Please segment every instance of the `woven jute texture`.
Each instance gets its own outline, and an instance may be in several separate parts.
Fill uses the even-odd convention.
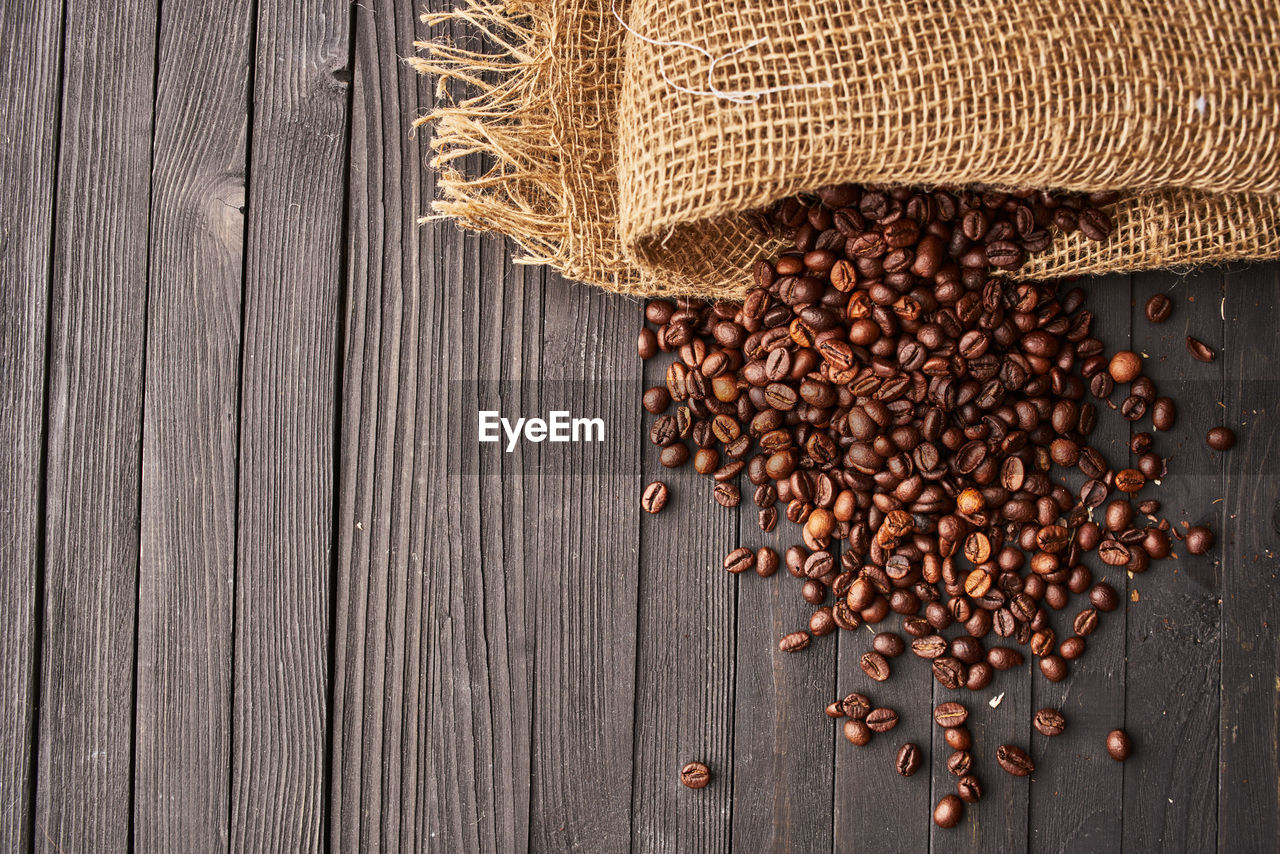
[[[749,229],[745,212],[830,183],[986,185],[1071,190],[1122,190],[1113,212],[1117,233],[1104,244],[1064,237],[1017,274],[1045,278],[1280,256],[1280,1],[1129,0],[985,2],[894,0],[636,0],[565,0],[529,5],[471,3],[443,18],[480,35],[472,45],[439,35],[418,44],[417,68],[440,79],[440,105],[420,121],[434,124],[435,161],[442,171],[435,211],[472,228],[508,233],[527,250],[527,259],[549,263],[573,278],[631,294],[741,295],[751,260],[776,249]],[[486,154],[484,172],[461,170],[462,157]]]

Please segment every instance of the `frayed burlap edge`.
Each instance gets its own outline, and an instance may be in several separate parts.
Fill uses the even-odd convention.
[[[525,251],[516,261],[547,264],[572,279],[635,296],[688,294],[709,297],[741,297],[749,283],[750,263],[780,250],[781,241],[759,239],[741,213],[681,225],[660,234],[620,235],[618,223],[617,115],[623,59],[622,33],[607,2],[467,2],[458,10],[421,16],[429,27],[457,26],[487,49],[473,50],[442,39],[414,42],[419,54],[407,60],[412,68],[436,79],[437,106],[413,124],[433,127],[431,165],[439,171],[433,214],[420,222],[448,218],[473,231],[504,233]],[[1187,190],[1142,190],[1126,196],[1112,208],[1117,232],[1105,243],[1092,243],[1078,234],[1057,240],[1052,251],[1035,257],[1015,275],[1019,278],[1050,278],[1280,258],[1280,196],[1240,194],[1219,195]],[[450,82],[468,93],[464,100],[452,101]],[[489,165],[478,172],[467,172],[477,155]]]

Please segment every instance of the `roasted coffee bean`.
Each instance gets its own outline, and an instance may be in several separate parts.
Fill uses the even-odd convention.
[[[1230,428],[1224,427],[1216,427],[1209,430],[1206,436],[1206,442],[1210,448],[1220,451],[1224,451],[1228,450],[1235,444],[1236,438],[1234,432]]]
[[[1027,776],[1034,772],[1035,767],[1029,755],[1022,749],[1014,745],[1005,744],[998,747],[996,753],[997,762],[1009,774],[1020,777]]]
[[[1216,354],[1214,350],[1208,345],[1201,341],[1193,337],[1188,336],[1186,339],[1186,345],[1189,352],[1196,360],[1207,363],[1214,361]]]
[[[900,747],[895,758],[895,769],[901,776],[909,777],[915,774],[921,766],[923,761],[923,755],[919,746],[908,741]]]
[[[1207,552],[1214,545],[1214,535],[1208,528],[1201,526],[1194,526],[1187,530],[1185,541],[1188,552],[1193,555],[1201,555]]]
[[[1106,748],[1109,755],[1117,761],[1126,761],[1132,754],[1132,743],[1127,733],[1121,729],[1116,729],[1109,732],[1106,738]]]
[[[1067,667],[1065,661],[1058,654],[1050,654],[1044,656],[1039,659],[1039,667],[1043,676],[1049,681],[1056,683],[1062,681],[1067,676]]]
[[[711,774],[709,768],[701,762],[690,762],[682,767],[680,774],[680,782],[689,789],[703,789],[711,782]]]
[[[1117,383],[1128,383],[1135,379],[1142,371],[1142,361],[1139,355],[1131,351],[1120,351],[1113,355],[1108,366],[1108,370],[1113,380]]]
[[[641,506],[647,513],[654,514],[660,512],[667,504],[669,492],[666,484],[660,481],[656,481],[649,484],[642,493]]]
[[[717,483],[713,491],[716,502],[723,507],[730,508],[736,507],[740,502],[740,493],[738,487],[731,483],[724,482]]]
[[[1097,610],[1103,612],[1110,612],[1115,610],[1119,603],[1119,598],[1114,588],[1106,582],[1099,582],[1090,590],[1090,601]]]
[[[811,638],[808,632],[800,631],[787,634],[779,641],[779,650],[786,652],[798,652],[808,647]]]
[[[1173,309],[1173,302],[1166,294],[1158,293],[1149,298],[1145,306],[1145,316],[1151,323],[1162,323],[1170,317]]]
[[[871,708],[870,701],[865,695],[855,692],[847,695],[841,702],[842,709],[845,716],[854,719],[862,720],[866,718],[870,712]]]
[[[1078,636],[1074,636],[1064,639],[1060,644],[1058,654],[1066,661],[1072,661],[1077,659],[1082,656],[1086,648],[1086,643],[1082,637]]]
[[[891,632],[881,632],[874,636],[872,643],[875,651],[888,658],[897,657],[905,651],[905,643],[899,635]]]
[[[947,763],[947,768],[950,773],[958,777],[967,776],[972,769],[973,765],[972,755],[966,749],[953,752],[948,758]]]
[[[963,803],[958,795],[948,794],[940,799],[933,812],[934,823],[940,828],[947,829],[956,827],[963,818],[964,810]]]
[[[976,803],[980,801],[982,797],[982,790],[980,780],[975,776],[971,774],[963,777],[957,782],[957,791],[958,795],[964,802],[971,803]]]
[[[968,717],[968,711],[961,703],[951,701],[941,704],[934,710],[934,720],[940,727],[959,727],[964,725]]]
[[[1152,424],[1157,430],[1166,431],[1172,429],[1176,420],[1176,406],[1169,397],[1158,397],[1152,407]]]
[[[1050,737],[1062,734],[1065,730],[1065,719],[1058,710],[1051,708],[1044,708],[1035,713],[1033,720],[1035,728],[1043,735]]]
[[[757,553],[746,547],[739,547],[730,552],[724,559],[723,566],[729,573],[738,574],[757,568]]]
[[[864,746],[868,744],[872,737],[872,732],[864,720],[858,719],[847,719],[843,725],[843,732],[846,739],[853,744],[859,746]]]
[[[866,722],[868,726],[873,732],[880,733],[886,732],[897,726],[899,720],[897,712],[892,709],[886,708],[878,708],[873,710],[866,716]]]
[[[885,682],[891,674],[890,667],[886,658],[880,653],[870,650],[862,655],[860,661],[861,668],[868,677],[878,682]]]
[[[1023,656],[1015,649],[1008,647],[993,647],[987,650],[987,663],[996,670],[1001,671],[1008,670],[1022,665],[1024,661]]]
[[[957,689],[966,683],[967,675],[967,670],[964,664],[957,659],[947,656],[933,660],[931,667],[936,681],[944,687],[952,690]]]
[[[1089,608],[1082,611],[1078,614],[1073,622],[1073,630],[1076,635],[1083,637],[1087,636],[1096,630],[1098,622],[1098,610],[1095,608]]]

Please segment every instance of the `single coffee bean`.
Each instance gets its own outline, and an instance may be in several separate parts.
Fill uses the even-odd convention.
[[[872,737],[872,731],[863,719],[847,719],[843,726],[843,732],[846,739],[853,744],[859,746],[864,746],[868,744]]]
[[[757,553],[746,547],[739,547],[730,552],[723,560],[725,570],[733,574],[739,574],[755,568],[757,563]]]
[[[1090,592],[1090,601],[1098,611],[1107,612],[1113,611],[1118,607],[1119,598],[1114,588],[1106,582],[1098,582]]]
[[[1158,397],[1155,401],[1152,408],[1152,424],[1157,430],[1166,431],[1172,429],[1176,420],[1176,407],[1171,398],[1165,397]]]
[[[701,762],[690,762],[682,767],[680,774],[680,782],[689,789],[703,789],[711,782],[711,774],[709,768]]]
[[[1117,761],[1126,761],[1132,754],[1132,743],[1126,732],[1121,729],[1115,729],[1108,733],[1106,740],[1106,748],[1109,755]]]
[[[964,725],[968,716],[968,711],[961,703],[950,701],[941,704],[934,710],[934,720],[940,727],[959,727]]]
[[[868,677],[878,682],[885,682],[891,674],[890,667],[886,658],[881,653],[870,651],[861,655],[860,664],[861,668]]]
[[[797,652],[807,648],[811,639],[809,633],[804,631],[797,631],[785,635],[779,642],[779,650],[786,652]]]
[[[895,633],[889,632],[881,632],[874,636],[872,643],[875,651],[888,658],[897,657],[905,651],[905,644],[901,637]]]
[[[740,502],[740,493],[738,487],[731,483],[724,482],[716,484],[713,493],[716,502],[726,508],[732,508],[737,506]]]
[[[972,745],[972,737],[969,731],[966,727],[960,726],[958,727],[949,727],[944,730],[944,739],[948,746],[955,750],[969,750]]]
[[[864,720],[869,714],[871,709],[870,700],[864,695],[860,693],[854,692],[847,695],[841,702],[844,715],[851,719]]]
[[[895,768],[901,776],[910,777],[918,771],[923,761],[922,752],[919,746],[908,741],[900,747],[895,759]]]
[[[1214,361],[1216,354],[1214,350],[1208,345],[1201,341],[1193,337],[1188,336],[1186,339],[1186,345],[1188,350],[1193,357],[1199,361],[1207,363]]]
[[[888,708],[878,708],[871,711],[865,719],[868,726],[873,732],[880,733],[886,732],[894,728],[898,724],[899,718],[897,712]]]
[[[1173,309],[1173,302],[1166,294],[1158,293],[1149,298],[1145,307],[1146,318],[1153,323],[1164,323],[1170,316]]]
[[[979,691],[988,687],[991,683],[994,676],[994,669],[988,662],[984,661],[973,664],[969,667],[965,687],[972,691]]]
[[[1129,383],[1141,373],[1142,367],[1142,361],[1139,355],[1131,351],[1120,351],[1113,355],[1108,366],[1108,370],[1113,380],[1118,383]]]
[[[945,829],[953,828],[959,824],[962,819],[964,810],[963,803],[957,795],[948,794],[939,801],[934,810],[933,817],[934,823],[939,827]]]
[[[1060,644],[1058,653],[1064,660],[1069,661],[1075,660],[1082,656],[1086,648],[1086,643],[1082,637],[1078,636],[1073,636],[1063,640]]]
[[[991,647],[987,653],[987,663],[996,670],[1001,671],[1008,670],[1022,665],[1024,661],[1023,656],[1015,649],[1008,647]]]
[[[1051,708],[1044,708],[1035,713],[1033,720],[1034,727],[1043,735],[1050,737],[1062,734],[1065,730],[1065,719],[1058,710]]]
[[[1035,767],[1029,755],[1022,749],[1014,745],[1005,744],[998,747],[996,757],[998,764],[1009,774],[1020,777],[1027,776],[1034,772]]]
[[[1201,526],[1195,526],[1188,529],[1185,539],[1187,550],[1191,555],[1201,555],[1207,552],[1214,545],[1214,535],[1208,528]]]
[[[967,750],[954,751],[948,758],[947,763],[947,768],[950,773],[958,777],[967,776],[972,769],[973,763],[972,756]]]
[[[1040,658],[1039,665],[1042,675],[1049,681],[1055,683],[1060,682],[1067,677],[1067,667],[1064,659],[1055,654],[1049,654]]]
[[[834,701],[825,706],[825,714],[830,718],[837,719],[844,716],[843,709],[840,701]]]
[[[958,795],[964,802],[971,803],[976,803],[980,801],[982,797],[982,790],[980,780],[975,776],[971,774],[963,777],[957,782],[957,791]]]
[[[668,488],[666,484],[660,481],[656,481],[649,484],[642,493],[641,506],[647,513],[654,514],[659,512],[666,506],[668,499]]]
[[[932,661],[931,666],[936,681],[945,688],[953,690],[958,689],[967,682],[967,667],[957,659],[947,656]]]
[[[1082,611],[1078,614],[1073,622],[1073,630],[1076,635],[1083,637],[1090,635],[1096,629],[1098,622],[1098,610],[1095,608],[1089,608]]]
[[[690,454],[687,446],[682,442],[677,441],[664,447],[659,455],[659,461],[664,467],[671,468],[677,468],[683,466],[689,459]]]
[[[809,631],[815,637],[821,637],[834,632],[837,627],[833,616],[832,607],[823,605],[812,613],[809,623]]]
[[[1206,436],[1206,441],[1210,448],[1220,451],[1224,451],[1228,450],[1235,444],[1236,438],[1234,432],[1230,428],[1224,427],[1216,427],[1209,430]]]

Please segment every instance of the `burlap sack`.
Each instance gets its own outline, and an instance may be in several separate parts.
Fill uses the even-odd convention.
[[[434,125],[435,162],[442,171],[435,211],[472,228],[510,234],[535,261],[549,263],[567,276],[630,294],[740,295],[752,260],[769,250],[746,224],[745,212],[829,183],[965,184],[1125,192],[1113,213],[1118,233],[1103,244],[1065,237],[1018,273],[1028,278],[1280,257],[1280,0],[1250,0],[1234,5],[1193,0],[1030,0],[976,3],[869,0],[637,0],[562,0],[553,3],[471,4],[449,15],[423,17],[430,25],[459,20],[488,38],[488,48],[436,38],[419,43],[414,66],[439,78],[441,93],[460,80],[469,95],[420,119]],[[481,175],[458,169],[461,157],[479,153],[493,165]]]

